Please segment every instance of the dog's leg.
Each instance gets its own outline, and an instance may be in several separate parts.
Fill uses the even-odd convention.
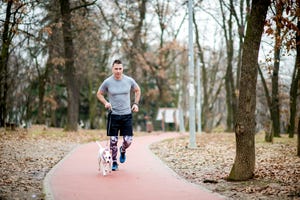
[[[112,171],[112,159],[111,162],[109,164],[109,169],[108,170],[110,174]]]
[[[103,176],[106,176],[106,171],[105,166],[103,162],[101,162],[101,167]]]
[[[105,171],[103,163],[103,161],[101,159],[100,166],[102,167],[100,167],[102,175],[105,176]]]
[[[102,159],[98,158],[98,171],[102,170],[101,169],[101,160]]]

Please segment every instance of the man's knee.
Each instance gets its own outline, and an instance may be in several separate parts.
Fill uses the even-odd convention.
[[[112,136],[111,135],[110,140],[111,145],[113,145],[117,144],[118,141],[118,137],[116,136]]]
[[[124,136],[124,141],[129,144],[133,143],[132,142],[133,137],[131,136]]]
[[[133,137],[131,136],[124,136],[124,141],[122,146],[124,146],[121,148],[126,149],[131,145]]]

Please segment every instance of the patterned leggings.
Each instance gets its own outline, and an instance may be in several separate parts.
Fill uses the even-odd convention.
[[[110,139],[110,149],[112,152],[112,158],[113,162],[117,162],[118,146],[117,147],[118,141],[118,136],[111,136]],[[125,150],[130,146],[132,142],[133,136],[123,136],[123,142],[121,148],[122,153],[127,151]]]

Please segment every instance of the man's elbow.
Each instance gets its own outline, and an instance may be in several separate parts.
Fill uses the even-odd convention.
[[[136,92],[140,94],[141,92],[141,91],[140,87],[137,87],[136,90]]]
[[[100,100],[102,96],[102,95],[101,91],[98,91],[96,95],[96,97]]]

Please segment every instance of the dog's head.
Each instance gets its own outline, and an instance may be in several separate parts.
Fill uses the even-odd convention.
[[[103,162],[110,163],[112,159],[111,152],[107,149],[105,149],[102,154],[102,159],[105,161]]]

